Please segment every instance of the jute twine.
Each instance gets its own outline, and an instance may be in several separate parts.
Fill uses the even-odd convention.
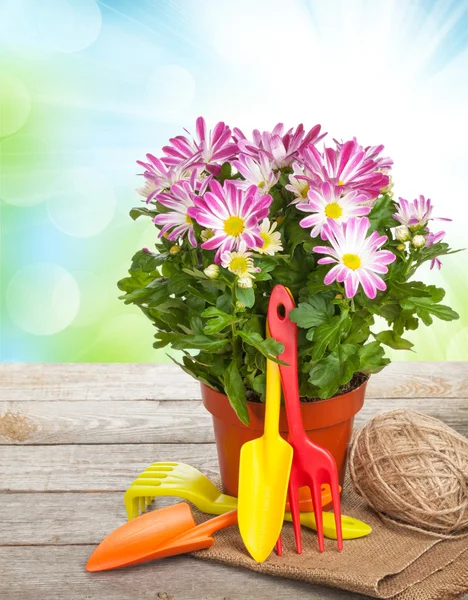
[[[351,446],[349,464],[352,483],[357,493],[365,499],[380,515],[384,521],[400,526],[444,538],[460,537],[468,534],[468,440],[440,421],[408,409],[400,409],[378,415],[372,419],[355,436]]]

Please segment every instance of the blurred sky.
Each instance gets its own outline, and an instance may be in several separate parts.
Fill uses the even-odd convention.
[[[279,120],[291,127],[302,121],[308,128],[319,122],[336,139],[356,137],[364,145],[385,144],[387,153],[394,158],[395,193],[411,200],[421,193],[433,198],[436,216],[451,216],[447,238],[453,247],[466,246],[467,197],[468,11],[467,1],[393,0],[236,0],[179,0],[175,1],[123,0],[1,0],[0,5],[0,131],[1,289],[0,304],[1,361],[165,361],[165,350],[152,350],[153,327],[136,308],[124,306],[117,298],[116,281],[125,275],[133,252],[154,242],[155,232],[150,222],[132,222],[127,212],[139,200],[133,189],[138,185],[136,160],[149,151],[158,154],[168,137],[193,129],[196,117],[203,114],[211,126],[220,119],[247,132],[254,128],[272,128]],[[415,352],[391,352],[395,360],[468,360],[468,306],[467,255],[463,253],[445,258],[442,272],[425,272],[421,276],[447,289],[447,302],[461,314],[459,322],[439,323],[406,336],[415,341]]]

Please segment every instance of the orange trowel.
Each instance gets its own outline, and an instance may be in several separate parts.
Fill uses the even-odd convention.
[[[179,503],[150,512],[124,524],[105,538],[92,554],[86,566],[87,571],[93,572],[113,569],[132,565],[211,547],[214,543],[213,535],[216,531],[237,524],[237,511],[234,510],[209,520],[199,525],[195,524],[190,507],[187,503]]]

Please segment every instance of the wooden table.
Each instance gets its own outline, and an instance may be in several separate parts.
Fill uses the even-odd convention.
[[[364,596],[256,574],[187,557],[168,558],[154,567],[142,566],[115,572],[88,574],[83,567],[95,545],[125,520],[123,493],[136,475],[152,462],[172,460],[187,462],[209,474],[218,470],[210,416],[201,405],[198,384],[172,365],[130,364],[2,364],[0,368],[0,599],[5,600],[67,600],[82,599],[105,600],[240,600],[279,599],[310,600],[364,600]],[[370,380],[365,406],[355,421],[358,426],[378,412],[399,407],[409,407],[439,418],[468,437],[468,369],[466,363],[395,363]]]

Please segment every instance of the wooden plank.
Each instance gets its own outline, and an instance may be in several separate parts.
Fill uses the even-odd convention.
[[[174,401],[159,402],[155,401],[76,401],[38,402],[0,402],[0,444],[70,444],[141,443],[206,443],[213,442],[213,432],[211,416],[200,402]]]
[[[0,493],[0,546],[9,545],[58,545],[97,544],[112,531],[127,520],[123,500],[123,492],[108,492],[104,493]],[[174,503],[173,498],[161,498],[153,505],[159,507]]]
[[[250,572],[246,570],[200,561],[190,557],[177,557],[165,559],[159,562],[109,572],[86,573],[84,565],[95,546],[79,546],[31,547],[0,547],[0,598],[7,600],[162,600],[262,600],[268,598],[279,600],[366,600],[366,596]]]
[[[154,461],[173,461],[186,462],[203,471],[213,473],[218,471],[216,451],[214,444],[150,444],[134,445],[123,444],[117,445],[17,446],[0,446],[0,491],[26,491],[33,492],[52,491],[86,491],[90,492],[107,491],[125,491],[138,474]]]
[[[200,396],[199,384],[175,365],[161,364],[113,364],[85,363],[43,364],[39,363],[17,364],[0,364],[0,401],[11,401],[114,400],[198,400]],[[368,388],[368,398],[433,397],[455,398],[468,396],[468,364],[463,362],[441,363],[396,362],[371,378]]]
[[[0,402],[0,444],[89,444],[212,443],[214,439],[211,416],[199,402],[175,401],[85,401],[76,400],[51,402]],[[468,398],[396,398],[392,399],[368,398],[354,423],[359,427],[374,415],[391,409],[408,407],[438,418],[468,437]]]

